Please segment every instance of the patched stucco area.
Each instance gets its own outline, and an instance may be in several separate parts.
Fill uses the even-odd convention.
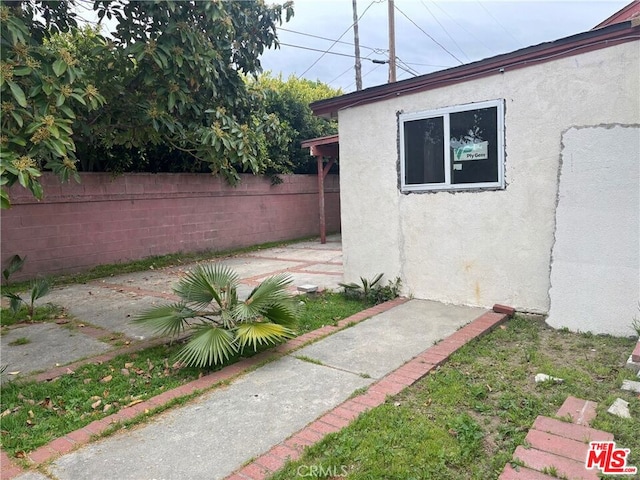
[[[632,335],[631,323],[638,312],[640,284],[640,126],[600,125],[586,128],[571,128],[563,133],[554,247],[552,248],[549,325],[557,328],[566,327],[575,331],[587,331],[617,335]]]

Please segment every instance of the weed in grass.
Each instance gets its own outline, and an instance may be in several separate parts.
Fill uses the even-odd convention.
[[[8,345],[13,346],[17,346],[29,344],[31,341],[29,338],[25,337],[19,337],[8,344]]]
[[[365,372],[363,372],[358,375],[362,378],[363,378],[367,379],[372,378],[371,375]]]

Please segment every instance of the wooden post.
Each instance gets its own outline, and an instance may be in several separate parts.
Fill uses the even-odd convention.
[[[388,13],[389,47],[389,70],[388,83],[392,83],[396,82],[396,66],[395,43],[395,24],[394,15],[395,13],[394,0],[388,0]]]
[[[324,184],[324,177],[323,158],[321,154],[316,155],[317,162],[318,176],[319,207],[320,223],[320,236],[321,244],[326,244],[326,232],[325,209]]]

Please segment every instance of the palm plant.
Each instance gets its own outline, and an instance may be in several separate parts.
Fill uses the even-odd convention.
[[[244,301],[238,299],[239,276],[226,266],[198,266],[198,267],[179,281],[173,291],[181,298],[179,302],[149,309],[136,317],[135,321],[151,326],[157,334],[176,336],[188,327],[192,328],[192,333],[185,345],[178,353],[177,359],[190,366],[204,367],[222,363],[234,355],[242,352],[248,346],[255,351],[259,345],[275,344],[295,335],[294,328],[297,323],[297,312],[292,298],[285,288],[292,282],[288,275],[276,275],[267,279],[254,289]]]
[[[30,295],[28,301],[18,294],[10,291],[3,292],[2,295],[10,300],[10,307],[13,313],[17,313],[23,304],[26,306],[27,312],[27,318],[30,322],[32,320],[35,312],[35,301],[48,294],[52,285],[52,280],[45,278],[41,278],[31,281],[29,295]]]

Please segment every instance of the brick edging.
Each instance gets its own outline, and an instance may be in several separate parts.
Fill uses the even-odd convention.
[[[389,310],[408,301],[408,299],[400,297],[364,310],[337,322],[337,326],[325,326],[292,339],[274,348],[240,361],[193,381],[162,393],[130,407],[126,407],[113,414],[93,422],[48,443],[27,454],[26,459],[31,462],[34,466],[49,461],[58,456],[69,452],[89,442],[94,435],[99,435],[120,422],[128,421],[164,405],[175,399],[213,388],[221,383],[229,381],[245,373],[265,362],[274,360],[290,353],[308,344],[330,335],[348,326]],[[2,450],[0,460],[1,465],[0,476],[3,480],[11,479],[24,471]],[[88,363],[97,359],[104,361],[107,355],[109,360],[117,355],[105,354],[82,362]],[[60,368],[59,376],[76,363]],[[118,355],[124,353],[132,347],[117,351]]]
[[[640,339],[639,339],[633,351],[631,356],[633,362],[640,363]]]
[[[289,460],[294,461],[300,458],[305,448],[318,442],[330,433],[337,432],[354,421],[363,412],[378,406],[385,402],[388,395],[395,395],[425,376],[447,360],[457,350],[470,341],[487,333],[510,317],[509,313],[499,313],[490,310],[458,330],[441,342],[427,349],[400,367],[369,386],[365,393],[349,399],[321,416],[287,439],[273,447],[265,453],[227,477],[225,480],[263,480],[282,468]]]

